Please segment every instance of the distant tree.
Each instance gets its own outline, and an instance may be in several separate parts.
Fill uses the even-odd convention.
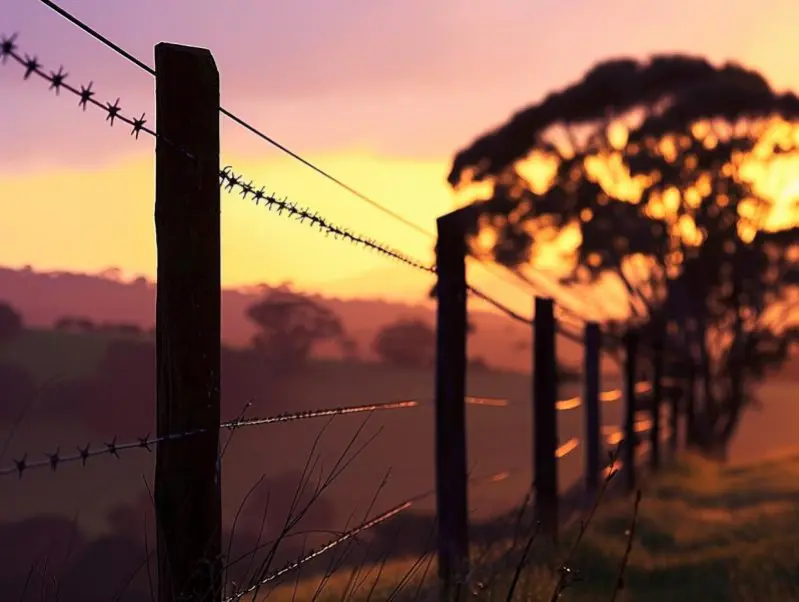
[[[88,318],[71,316],[65,316],[58,319],[54,324],[54,328],[57,330],[77,332],[88,332],[94,330],[95,326],[93,322]]]
[[[634,297],[639,291],[649,307],[638,306],[628,322],[618,325],[617,332],[630,328],[641,329],[645,341],[666,331],[671,373],[682,374],[688,361],[697,366],[705,386],[694,435],[702,451],[722,459],[746,405],[752,400],[749,385],[783,363],[799,333],[790,311],[799,277],[799,230],[796,226],[797,202],[779,208],[757,185],[756,173],[762,182],[770,164],[795,149],[796,132],[792,124],[799,116],[799,97],[775,92],[761,74],[731,63],[718,67],[698,57],[665,55],[642,62],[624,59],[599,63],[580,80],[513,115],[505,124],[482,136],[456,154],[448,181],[456,188],[476,182],[492,183],[492,194],[469,205],[471,243],[475,253],[490,254],[497,262],[514,267],[534,261],[539,251],[568,232],[577,243],[569,259],[573,259],[564,283],[594,284],[602,277],[616,276]],[[480,240],[492,240],[490,248],[480,248]],[[490,229],[492,237],[477,237]]]
[[[306,296],[284,288],[273,290],[262,300],[247,308],[247,316],[257,325],[258,331],[253,338],[253,346],[271,361],[288,366],[304,365],[309,359],[315,345],[326,340],[340,341],[346,334],[338,316],[330,309]]]
[[[396,366],[414,368],[427,368],[433,365],[435,354],[435,332],[428,324],[421,320],[401,319],[383,328],[376,336],[372,345],[374,351],[382,361]]]
[[[0,342],[9,340],[17,336],[23,330],[23,320],[21,314],[16,311],[10,304],[4,302],[0,302]]]
[[[359,347],[357,341],[350,337],[344,337],[339,341],[339,346],[345,359],[352,361],[358,359],[359,355]]]
[[[142,327],[137,324],[133,323],[118,323],[115,330],[121,334],[133,336],[134,335],[141,335],[143,331]]]

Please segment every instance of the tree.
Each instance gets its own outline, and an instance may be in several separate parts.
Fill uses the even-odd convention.
[[[253,339],[253,346],[271,361],[287,366],[298,366],[307,362],[315,345],[326,340],[340,341],[346,334],[339,318],[333,311],[309,298],[284,287],[273,290],[263,299],[248,308],[247,315],[259,329]]]
[[[7,341],[17,336],[23,330],[23,320],[21,314],[16,311],[10,304],[4,302],[0,302],[0,342]]]
[[[343,358],[348,361],[355,361],[359,359],[359,346],[357,341],[350,337],[346,336],[340,339],[339,346]]]
[[[435,332],[428,324],[421,320],[409,319],[401,319],[380,330],[374,340],[372,346],[374,351],[382,361],[397,366],[405,368],[428,368],[432,366],[435,358]]]
[[[791,124],[799,115],[799,100],[794,94],[777,94],[760,74],[734,64],[715,66],[701,58],[667,54],[642,62],[624,59],[599,63],[577,82],[518,112],[506,123],[479,138],[456,155],[448,180],[455,188],[482,181],[493,184],[493,194],[468,206],[472,252],[487,254],[500,263],[513,267],[534,261],[540,249],[557,243],[570,261],[563,283],[607,286],[608,275],[618,277],[630,296],[631,317],[615,329],[642,329],[645,341],[661,338],[669,351],[668,372],[679,377],[692,363],[703,377],[704,393],[693,436],[702,451],[721,458],[747,404],[752,403],[751,384],[785,361],[798,334],[793,314],[796,287],[799,283],[797,201],[781,204],[763,188],[764,173],[778,168],[798,139]],[[477,235],[490,231],[492,243],[486,248]],[[578,242],[564,252],[567,235]]]

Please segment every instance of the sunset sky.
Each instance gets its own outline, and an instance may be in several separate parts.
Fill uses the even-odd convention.
[[[799,88],[795,57],[799,3],[794,0],[747,2],[732,0],[674,0],[670,2],[631,0],[499,0],[489,3],[448,0],[362,1],[348,0],[236,1],[182,0],[64,0],[61,5],[151,65],[155,43],[163,40],[211,48],[220,69],[222,105],[341,179],[432,232],[436,218],[459,204],[445,180],[454,152],[522,106],[578,78],[599,59],[671,51],[702,54],[716,61],[734,59],[762,71],[778,89]],[[11,62],[0,68],[0,213],[0,265],[32,265],[35,269],[97,272],[114,265],[127,274],[155,275],[153,212],[154,146],[150,138],[134,140],[123,127],[108,128],[98,110],[80,111],[73,96],[55,96],[40,79],[23,82],[21,68]],[[301,287],[348,296],[420,297],[431,283],[429,277],[265,211],[234,195],[223,195],[223,281],[228,286],[290,280]],[[154,80],[35,0],[4,0],[0,16],[0,34],[19,32],[19,51],[37,56],[47,69],[65,68],[73,86],[93,81],[99,101],[120,100],[124,113],[137,118],[144,111],[154,123]],[[275,192],[321,213],[330,220],[423,259],[432,258],[431,241],[377,211],[225,119],[222,123],[222,162]],[[510,288],[487,272],[470,271],[474,281],[510,297]],[[523,297],[510,305],[529,310],[529,300]]]

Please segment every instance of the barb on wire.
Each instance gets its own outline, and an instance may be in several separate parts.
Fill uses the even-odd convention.
[[[171,144],[171,142],[146,125],[147,121],[145,112],[138,118],[133,118],[123,114],[119,97],[113,102],[100,102],[95,98],[96,92],[91,81],[86,86],[75,87],[66,81],[68,74],[61,65],[57,71],[46,71],[35,55],[21,54],[18,50],[17,39],[19,34],[15,33],[9,36],[4,35],[0,37],[0,64],[7,65],[9,57],[12,62],[24,68],[23,80],[28,80],[33,74],[49,83],[49,88],[58,96],[63,89],[78,98],[78,106],[85,111],[89,105],[104,112],[106,116],[105,120],[113,127],[117,121],[132,127],[130,133],[138,140],[140,134],[144,133]],[[182,150],[188,157],[193,159],[192,154]]]
[[[220,185],[230,191],[237,190],[242,197],[251,199],[258,205],[262,203],[266,208],[279,214],[295,218],[302,223],[315,227],[325,234],[338,239],[344,239],[358,246],[373,250],[420,270],[430,273],[435,273],[434,267],[425,265],[420,261],[412,258],[373,239],[354,233],[348,229],[333,224],[317,213],[291,202],[287,199],[278,199],[272,194],[266,192],[264,187],[258,188],[252,181],[248,181],[233,172],[229,165],[220,171]]]
[[[64,455],[58,447],[53,453],[43,453],[44,459],[30,461],[27,453],[20,459],[13,460],[12,464],[0,469],[0,477],[15,474],[20,478],[28,471],[48,467],[54,472],[62,464],[80,461],[84,468],[89,458],[106,455],[111,455],[120,459],[120,452],[133,449],[143,449],[151,452],[153,447],[163,442],[179,440],[204,433],[207,429],[196,429],[153,438],[149,434],[130,442],[118,443],[115,436],[111,441],[92,448],[92,443],[87,443],[85,447],[77,447],[75,452]],[[285,413],[263,418],[239,418],[221,423],[220,428],[232,430],[246,427],[297,421],[302,420],[367,412],[413,408],[420,404],[415,400],[398,401],[378,403]]]

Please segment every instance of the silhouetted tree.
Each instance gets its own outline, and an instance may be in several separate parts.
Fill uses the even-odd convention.
[[[350,337],[344,337],[340,340],[339,345],[344,359],[351,361],[358,359],[359,355],[359,347],[357,341]]]
[[[58,319],[54,324],[54,329],[58,330],[80,332],[88,332],[94,330],[95,326],[93,322],[88,318],[71,316],[65,316]]]
[[[259,330],[253,339],[254,346],[272,361],[288,366],[302,365],[308,360],[315,345],[320,342],[328,340],[341,340],[345,333],[340,320],[333,311],[308,297],[284,288],[271,291],[263,300],[250,306],[247,311],[247,316],[255,323]]]
[[[475,253],[488,253],[498,262],[512,267],[535,260],[537,251],[568,231],[576,241],[566,283],[595,284],[602,276],[616,275],[633,297],[637,287],[648,307],[638,307],[634,326],[643,330],[645,342],[665,332],[671,353],[668,370],[679,375],[689,360],[697,365],[704,377],[705,395],[697,417],[696,439],[705,452],[722,457],[750,397],[748,384],[783,362],[798,333],[785,309],[799,276],[795,201],[780,224],[775,221],[775,203],[761,191],[754,179],[783,153],[793,151],[795,136],[789,122],[799,116],[799,98],[774,92],[761,75],[731,63],[718,67],[701,58],[667,55],[645,61],[614,60],[598,64],[579,81],[518,112],[507,123],[482,136],[456,155],[448,180],[454,188],[481,181],[493,183],[493,194],[469,206],[471,244]],[[492,245],[482,249],[476,235],[487,229],[493,231]],[[630,273],[635,267],[641,275],[634,287]]]
[[[383,328],[376,336],[372,345],[374,351],[382,361],[401,367],[416,368],[427,368],[433,365],[435,354],[435,332],[428,324],[421,320],[402,319]]]
[[[0,302],[0,342],[6,341],[17,336],[23,330],[23,320],[21,314],[14,309],[10,304],[4,302]]]

